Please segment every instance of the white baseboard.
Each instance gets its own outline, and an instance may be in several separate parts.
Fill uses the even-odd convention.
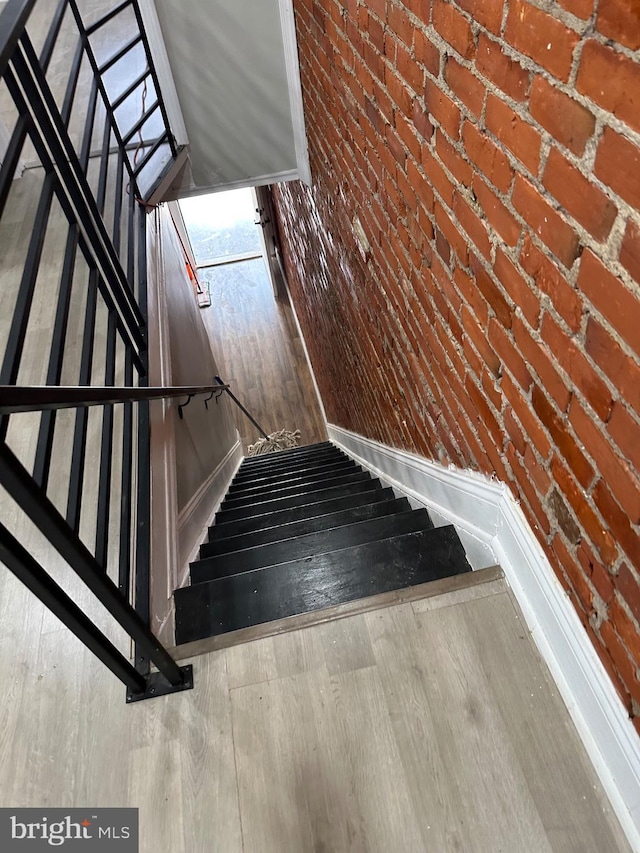
[[[469,539],[491,549],[502,569],[519,603],[538,649],[549,668],[633,850],[640,850],[640,741],[619,697],[587,634],[519,506],[505,485],[473,472],[447,468],[410,453],[398,450],[330,424],[327,429],[331,441],[398,490],[456,526],[464,543]]]
[[[180,512],[178,518],[179,560],[180,571],[178,587],[182,587],[187,583],[190,562],[196,559],[201,545],[235,474],[244,457],[241,441],[239,439],[212,473],[203,483],[188,503]]]

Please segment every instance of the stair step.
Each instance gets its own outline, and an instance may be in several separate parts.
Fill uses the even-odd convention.
[[[361,481],[314,491],[251,504],[247,506],[219,510],[215,517],[216,524],[220,522],[236,521],[240,519],[261,516],[281,510],[285,510],[311,503],[316,503],[346,496],[358,494],[383,489],[379,481],[368,478]]]
[[[232,553],[241,550],[284,540],[368,519],[379,518],[408,510],[410,506],[407,498],[392,498],[388,500],[366,504],[343,510],[274,526],[256,531],[224,538],[217,538],[201,546],[199,555],[201,559]]]
[[[235,497],[268,491],[274,489],[305,483],[312,483],[349,473],[360,473],[363,469],[354,462],[348,461],[319,468],[305,469],[295,472],[289,472],[271,477],[258,480],[251,480],[246,483],[232,484],[227,493],[227,497]]]
[[[284,470],[292,470],[296,468],[318,464],[328,461],[348,459],[348,456],[336,448],[324,448],[316,453],[284,459],[278,459],[279,454],[259,465],[248,465],[246,460],[241,464],[236,476],[241,477],[253,477],[264,476],[277,473]]]
[[[372,479],[369,471],[361,471],[343,473],[324,479],[319,482],[301,483],[279,487],[273,487],[262,490],[257,493],[243,493],[226,497],[221,505],[221,510],[228,510],[252,505],[287,497],[303,494],[308,494],[333,487],[352,484]]]
[[[404,534],[336,551],[202,583],[176,590],[176,643],[180,644],[299,614],[445,577],[470,571],[463,548],[452,525]]]
[[[208,534],[209,542],[250,534],[295,522],[312,519],[360,506],[373,504],[391,500],[395,497],[391,488],[379,488],[377,482],[372,480],[369,489],[362,492],[355,492],[292,507],[234,520],[217,520],[215,524],[209,528]]]
[[[203,559],[190,564],[191,584],[200,583],[219,578],[276,565],[347,548],[403,534],[432,528],[427,510],[409,510],[409,511],[381,518],[360,521],[339,527],[308,534],[279,542],[245,549],[234,553]]]
[[[328,441],[311,445],[305,445],[290,449],[262,455],[255,457],[245,457],[242,463],[243,467],[250,467],[263,465],[275,460],[288,460],[296,457],[312,455],[327,450],[338,450],[332,443]]]

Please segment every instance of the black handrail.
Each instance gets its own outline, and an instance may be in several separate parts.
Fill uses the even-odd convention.
[[[239,400],[231,391],[228,385],[226,385],[220,377],[216,375],[215,379],[218,384],[217,390],[224,390],[258,430],[264,438],[268,440],[270,438],[267,434],[261,427]]]
[[[214,385],[150,387],[58,386],[12,386],[0,385],[0,415],[8,414],[87,407],[174,398],[189,397],[221,391],[229,391],[229,385],[219,384]]]

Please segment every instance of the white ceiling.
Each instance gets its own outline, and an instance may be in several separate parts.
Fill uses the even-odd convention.
[[[171,194],[180,196],[236,186],[259,184],[305,176],[308,170],[291,0],[154,0],[169,65],[163,68],[162,49],[154,52],[170,114],[177,110],[171,103],[171,86],[163,83],[169,73],[172,77],[190,148],[191,168],[185,173],[179,190]],[[149,4],[147,0],[145,19],[150,37],[154,41],[154,26],[149,24]],[[181,142],[180,120],[178,116],[173,129]]]

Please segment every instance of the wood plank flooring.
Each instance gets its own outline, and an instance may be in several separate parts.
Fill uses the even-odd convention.
[[[629,849],[567,713],[502,579],[212,652],[194,659],[195,690],[127,707],[120,684],[32,600],[9,574],[0,573],[0,620],[2,632],[0,723],[0,801],[1,805],[127,806],[140,808],[140,853],[303,853],[361,851],[388,853],[550,853],[612,853]]]
[[[201,311],[209,335],[213,351],[223,379],[231,384],[233,391],[267,433],[283,428],[301,431],[300,445],[322,442],[327,438],[309,368],[290,305],[285,296],[276,301],[262,258],[218,268],[215,275],[209,276],[212,304]],[[259,434],[242,413],[236,409],[236,422],[245,449],[259,438]]]

